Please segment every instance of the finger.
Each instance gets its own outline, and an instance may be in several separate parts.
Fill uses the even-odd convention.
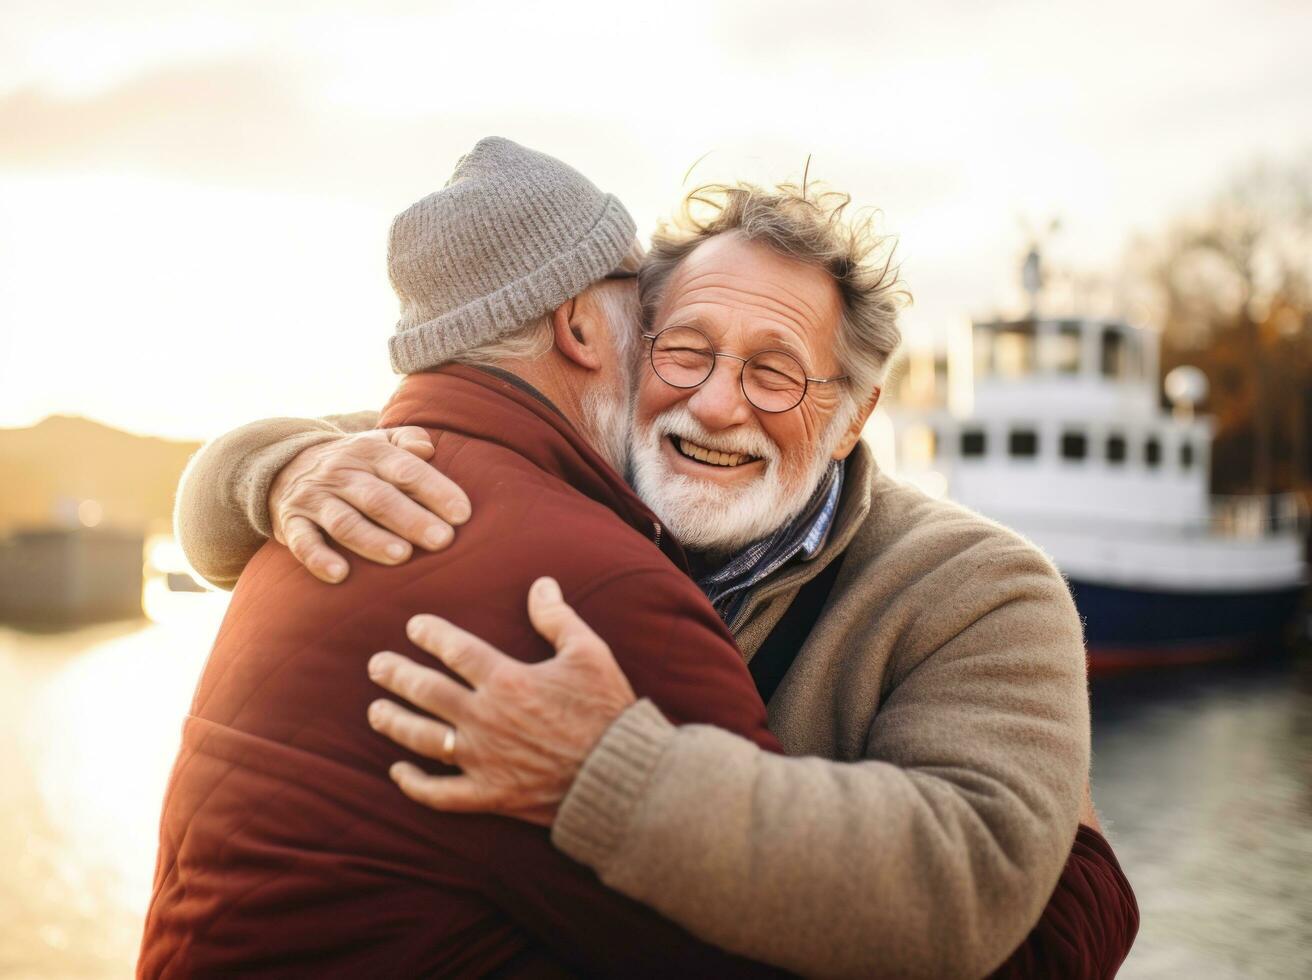
[[[476,688],[485,682],[494,670],[521,665],[478,637],[435,615],[417,615],[407,622],[407,634],[413,643],[432,655]]]
[[[598,647],[606,647],[605,643],[565,601],[557,582],[548,576],[535,581],[529,590],[528,609],[530,620],[539,634],[554,646],[558,654]]]
[[[412,553],[411,545],[407,541],[370,521],[345,497],[324,495],[314,513],[307,515],[335,541],[343,547],[369,560],[386,565],[394,565],[406,561]],[[339,493],[346,493],[344,488]]]
[[[369,675],[375,683],[420,708],[457,726],[468,717],[469,702],[474,693],[457,681],[435,669],[421,665],[408,658],[385,650],[371,657],[368,666]]]
[[[428,774],[409,762],[398,762],[391,767],[389,774],[405,794],[415,801],[434,809],[452,812],[495,812],[493,795],[468,775],[433,776]]]
[[[337,552],[327,545],[317,526],[307,518],[293,515],[285,521],[282,532],[284,542],[293,556],[317,578],[330,584],[341,582],[350,570],[348,564]]]
[[[393,445],[422,459],[429,459],[435,453],[435,448],[427,431],[419,426],[403,426],[386,430],[388,439]]]
[[[378,699],[370,705],[367,714],[368,722],[373,729],[413,752],[446,764],[455,762],[446,753],[447,735],[452,729],[450,725],[415,713],[387,699]]]
[[[408,453],[394,450],[381,453],[373,466],[380,478],[399,488],[424,507],[449,524],[458,525],[465,523],[470,517],[471,507],[468,497],[458,485],[438,471],[432,464],[421,461]]]
[[[368,473],[359,473],[342,486],[339,492],[343,500],[377,525],[410,543],[432,550],[439,550],[450,543],[455,534],[450,526],[440,520],[392,484]],[[405,558],[412,553],[408,543],[405,549]]]

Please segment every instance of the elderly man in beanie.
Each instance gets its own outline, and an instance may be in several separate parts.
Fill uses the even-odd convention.
[[[1000,971],[1007,976],[1109,976],[1124,956],[1134,932],[1133,898],[1088,804],[1073,851],[1064,827],[1081,783],[1086,752],[1079,626],[1058,575],[1030,546],[976,517],[898,486],[878,473],[854,436],[868,412],[844,412],[835,385],[865,391],[896,341],[884,299],[885,278],[861,259],[865,238],[837,233],[830,201],[743,187],[720,190],[721,214],[686,234],[661,233],[644,267],[648,360],[638,388],[635,472],[642,495],[699,554],[698,582],[734,631],[788,751],[822,759],[775,760],[729,732],[669,723],[656,699],[636,700],[610,658],[632,654],[632,634],[574,612],[554,593],[536,615],[573,628],[551,663],[522,667],[461,630],[436,622],[415,641],[470,681],[473,693],[405,658],[384,654],[370,662],[380,683],[443,719],[435,721],[382,701],[371,706],[370,722],[421,755],[462,765],[464,777],[427,776],[409,762],[393,769],[406,793],[444,809],[493,810],[534,820],[554,817],[553,840],[616,888],[661,910],[699,935],[766,962],[821,975],[978,976],[999,962],[1034,921],[1064,854],[1067,863],[1040,920]],[[457,489],[386,440],[431,455],[430,435],[397,427],[343,439],[342,432],[378,421],[364,414],[350,420],[260,422],[216,442],[198,457],[179,497],[179,530],[194,565],[221,584],[235,575],[271,527],[324,581],[341,581],[346,563],[321,542],[318,526],[363,555],[394,564],[415,546],[442,547],[452,532],[417,503],[458,524],[465,518]],[[833,335],[834,285],[842,292],[844,317],[866,322],[866,349],[854,351]],[[753,355],[762,345],[791,347],[807,381],[787,388],[788,361]],[[460,538],[489,517],[477,500],[477,517]]]
[[[439,626],[414,614],[437,611],[458,619],[522,661],[542,660],[569,637],[553,629],[550,602],[563,588],[603,636],[627,639],[622,667],[633,687],[678,721],[716,725],[775,752],[764,709],[729,635],[688,575],[684,553],[621,479],[628,383],[625,328],[633,321],[634,226],[622,204],[558,161],[504,140],[486,139],[461,161],[448,185],[401,214],[392,225],[388,264],[404,313],[391,358],[405,378],[381,415],[383,425],[419,427],[437,446],[432,461],[460,484],[481,514],[447,551],[424,554],[406,567],[371,566],[335,589],[303,574],[293,555],[272,543],[243,572],[195,696],[163,807],[158,864],[139,965],[140,976],[431,976],[691,973],[708,976],[766,971],[694,939],[671,921],[603,886],[591,871],[552,848],[545,827],[499,817],[439,815],[397,794],[386,773],[397,749],[363,722],[376,691],[364,669],[372,650],[410,650],[410,639],[432,640]],[[603,714],[613,707],[580,700],[576,710]],[[519,816],[543,821],[529,806]]]

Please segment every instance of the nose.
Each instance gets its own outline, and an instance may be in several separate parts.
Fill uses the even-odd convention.
[[[742,362],[731,358],[717,357],[712,373],[693,394],[688,403],[689,410],[709,431],[717,431],[748,422],[752,419],[751,405],[745,399],[738,374],[742,369]]]

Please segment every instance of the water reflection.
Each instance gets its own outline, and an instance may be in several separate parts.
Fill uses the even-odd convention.
[[[1121,975],[1129,978],[1306,976],[1312,932],[1312,820],[1312,698],[1288,662],[1261,667],[1219,668],[1099,681],[1095,686],[1095,793],[1113,841],[1142,903],[1143,923],[1139,941]],[[147,594],[146,607],[159,622],[90,628],[59,635],[34,635],[0,629],[0,759],[4,761],[0,793],[0,975],[116,978],[131,974],[153,870],[159,806],[183,715],[226,604],[226,595]]]
[[[61,634],[39,636],[0,629],[0,705],[5,721],[0,730],[0,759],[6,760],[0,786],[0,852],[7,858],[0,870],[0,930],[0,973],[32,976],[123,976],[131,973],[153,872],[159,806],[191,693],[226,603],[226,596],[191,595],[186,606],[160,622],[94,627]]]
[[[1229,666],[1110,680],[1094,684],[1094,795],[1109,826],[1108,832],[1139,897],[1142,919],[1141,934],[1121,976],[1239,978],[1307,976],[1312,968],[1312,690],[1308,667],[1277,659],[1258,666]]]

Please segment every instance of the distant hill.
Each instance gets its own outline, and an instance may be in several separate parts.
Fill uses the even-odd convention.
[[[182,469],[200,444],[140,436],[80,417],[52,416],[29,428],[0,429],[0,534],[21,527],[63,526],[78,523],[77,508],[82,501],[96,501],[102,513],[101,526],[145,530],[162,527],[170,520],[173,497]]]

